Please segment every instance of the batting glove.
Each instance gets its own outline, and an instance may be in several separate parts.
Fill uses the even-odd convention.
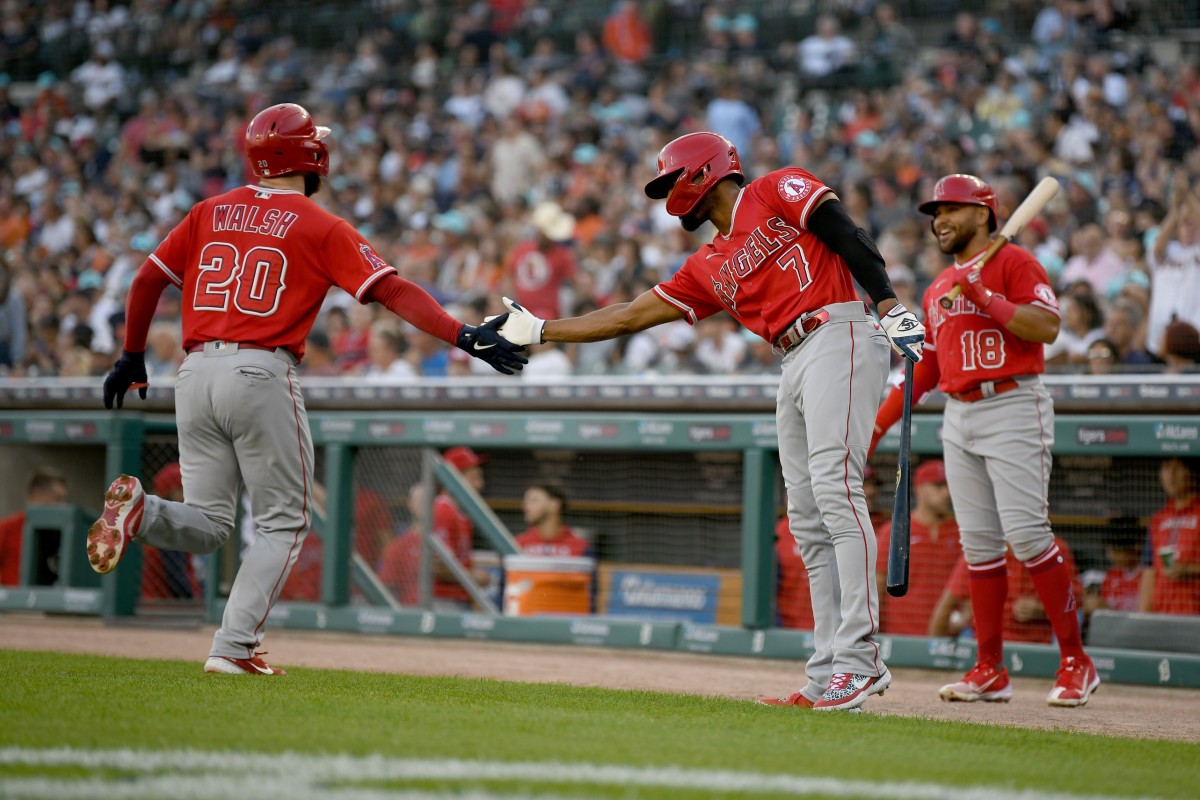
[[[960,287],[964,296],[981,311],[987,309],[993,298],[992,292],[985,287],[982,282],[981,270],[972,268],[961,271],[956,277],[955,283]]]
[[[106,409],[112,409],[115,398],[117,409],[123,408],[123,402],[126,391],[137,387],[139,396],[143,401],[147,395],[148,379],[144,361],[144,353],[122,350],[122,353],[105,378],[103,386],[103,401]]]
[[[915,363],[922,359],[925,328],[917,318],[901,304],[897,303],[880,321],[891,344],[896,352]]]
[[[503,297],[503,303],[509,312],[507,322],[502,324],[500,334],[515,344],[527,345],[544,343],[543,332],[544,320],[535,316],[511,299]],[[495,317],[487,317],[488,321]]]
[[[511,375],[522,370],[528,360],[523,354],[526,348],[501,336],[499,330],[510,316],[506,313],[489,319],[479,327],[464,324],[457,338],[456,346],[473,356],[482,360],[501,373]]]

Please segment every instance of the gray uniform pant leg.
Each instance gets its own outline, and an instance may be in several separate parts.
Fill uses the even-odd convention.
[[[781,466],[788,495],[789,523],[808,572],[814,612],[814,655],[808,670],[810,684],[827,684],[831,672],[880,675],[885,668],[873,637],[878,629],[878,599],[875,579],[876,541],[862,486],[864,468],[875,416],[886,380],[889,346],[879,326],[865,319],[853,322],[831,322],[820,328],[784,359],[777,414]]]
[[[261,644],[265,619],[295,562],[311,522],[313,445],[294,365],[273,352],[246,350],[194,353],[184,362],[177,387],[177,418],[180,432],[181,466],[186,504],[155,503],[156,524],[146,543],[167,546],[190,543],[192,552],[204,552],[197,548],[225,541],[232,530],[242,483],[248,492],[257,535],[254,545],[246,552],[230,591],[221,626],[215,634],[210,655],[247,659]],[[209,522],[208,529],[192,512]]]
[[[968,404],[948,399],[944,415],[943,438],[948,484],[960,531],[960,538],[966,560],[973,564],[985,563],[1003,557],[1005,540],[1009,542],[1018,560],[1027,561],[1042,553],[1054,543],[1048,515],[1048,494],[1054,437],[1054,413],[1048,390],[1039,382],[992,398]]]

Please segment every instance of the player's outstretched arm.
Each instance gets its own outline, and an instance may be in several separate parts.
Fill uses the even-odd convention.
[[[509,311],[509,319],[499,332],[507,338],[520,344],[533,344],[545,342],[592,342],[610,339],[639,332],[658,325],[684,318],[684,312],[669,304],[652,291],[647,291],[631,302],[606,306],[579,317],[545,321],[538,318],[510,299],[502,298]]]

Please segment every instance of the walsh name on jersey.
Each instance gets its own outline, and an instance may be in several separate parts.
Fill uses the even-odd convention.
[[[259,205],[235,204],[231,205],[217,205],[213,210],[213,232],[236,231],[262,234],[282,239],[299,217],[296,213],[273,208],[262,213]]]

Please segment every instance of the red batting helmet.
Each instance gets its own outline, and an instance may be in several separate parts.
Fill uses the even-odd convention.
[[[667,199],[666,210],[673,216],[682,217],[690,213],[707,193],[721,180],[730,176],[735,177],[740,185],[745,181],[736,147],[725,137],[709,132],[698,132],[684,135],[670,142],[660,151],[657,161],[657,176],[645,186],[645,194],[652,199]]]
[[[329,128],[315,125],[309,113],[298,104],[286,103],[273,106],[259,112],[247,126],[245,148],[254,174],[259,177],[273,177],[296,172],[311,172],[327,177],[329,170],[329,152],[323,140],[330,132]]]
[[[996,194],[992,187],[977,177],[969,174],[951,174],[940,179],[935,186],[932,199],[923,203],[918,207],[921,213],[933,215],[938,205],[945,203],[982,206],[989,209],[989,230],[996,230],[998,214],[998,206]]]

